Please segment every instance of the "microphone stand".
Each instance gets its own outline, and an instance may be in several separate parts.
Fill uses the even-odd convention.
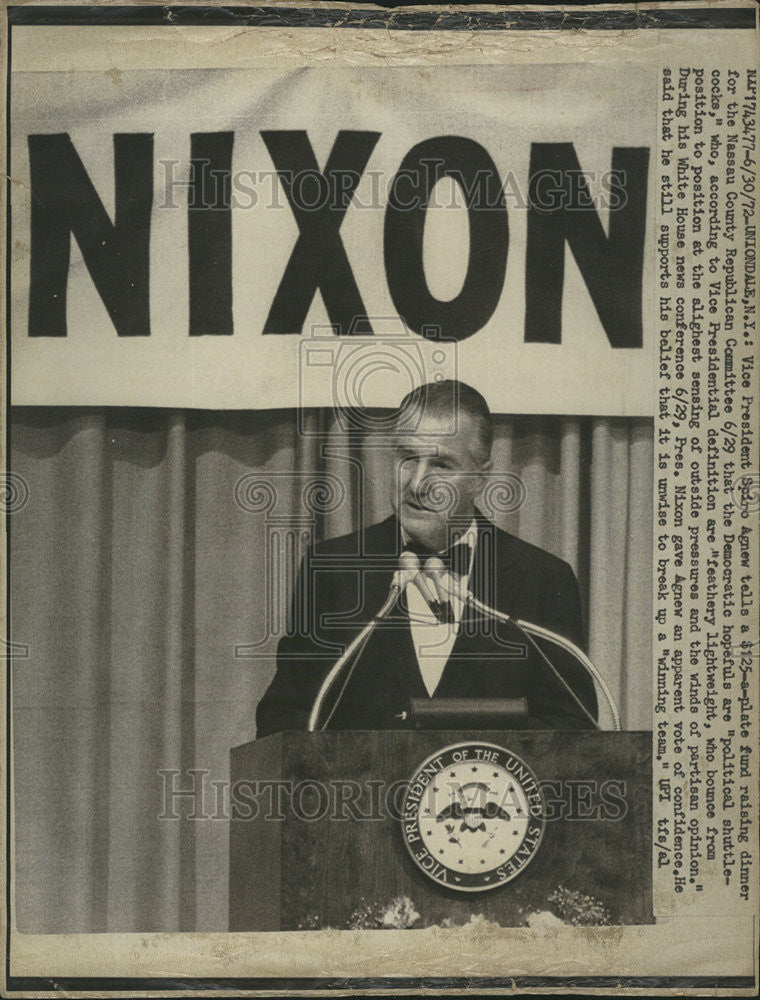
[[[484,604],[469,591],[465,602],[482,614],[515,626],[534,648],[550,670],[596,729],[601,728],[569,684],[535,641],[534,636],[545,639],[568,652],[587,670],[602,692],[612,715],[614,730],[619,731],[621,727],[619,712],[605,680],[588,656],[575,644],[561,635],[541,626],[514,618]],[[335,703],[328,717],[319,729],[324,731],[333,716],[369,637],[377,626],[392,610],[415,569],[408,567],[395,573],[387,598],[381,608],[353,639],[326,676],[315,699],[309,718],[307,728],[309,732],[317,731],[320,716],[324,702],[348,662],[354,658]]]
[[[609,689],[603,677],[589,658],[577,645],[555,632],[529,622],[519,620],[486,605],[469,592],[467,596],[467,603],[480,612],[514,626],[521,632],[536,650],[552,672],[569,693],[577,704],[597,729],[601,728],[571,687],[534,640],[533,636],[544,638],[568,652],[585,667],[602,692],[612,715],[614,730],[619,731],[621,727],[619,712]]]
[[[356,652],[355,660],[349,671],[336,701],[328,717],[319,729],[324,731],[333,716],[366,643],[376,627],[391,611],[405,586],[407,574],[399,570],[394,576],[388,596],[380,609],[351,642],[333,666],[325,678],[315,700],[309,717],[307,731],[312,732],[317,731],[319,719],[324,701],[347,663]]]

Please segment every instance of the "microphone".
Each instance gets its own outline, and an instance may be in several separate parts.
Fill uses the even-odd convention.
[[[394,576],[392,584],[392,588],[397,587],[399,594],[407,587],[409,583],[413,582],[419,573],[420,569],[420,561],[418,555],[408,550],[404,550],[399,559],[399,567]]]
[[[416,586],[427,606],[439,624],[445,624],[449,619],[445,612],[444,601],[440,601],[438,592],[433,582],[427,575],[417,554],[409,550],[405,550],[400,556],[401,574],[411,574],[406,581],[405,586],[413,582]]]
[[[448,623],[452,623],[456,620],[451,602],[451,598],[454,594],[459,597],[459,588],[455,587],[453,577],[442,560],[439,556],[431,556],[425,561],[424,572],[427,579],[431,580],[436,593],[436,598],[445,615],[445,619]]]
[[[420,574],[419,558],[412,552],[403,552],[399,560],[399,569],[395,572],[385,601],[380,609],[355,637],[338,659],[326,676],[315,699],[309,718],[307,728],[310,733],[316,731],[324,701],[349,660],[354,656],[354,661],[351,665],[337,698],[327,718],[320,727],[322,730],[326,728],[333,716],[369,637],[380,622],[390,613],[404,589]]]
[[[534,636],[545,639],[568,652],[584,667],[598,685],[603,694],[611,713],[613,721],[613,728],[618,732],[621,728],[620,715],[610,691],[603,677],[588,656],[574,643],[558,633],[538,625],[517,619],[484,604],[469,591],[467,595],[467,603],[481,613],[514,626],[520,631],[535,649],[553,674],[568,692],[579,707],[597,729],[601,728],[594,718],[569,684],[535,641]]]

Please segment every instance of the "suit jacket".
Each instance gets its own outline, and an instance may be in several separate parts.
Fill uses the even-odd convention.
[[[257,736],[262,737],[285,729],[305,729],[311,708],[324,677],[348,643],[381,607],[388,593],[402,547],[399,525],[395,515],[367,529],[318,544],[305,555],[296,583],[287,634],[278,642],[276,675],[257,708]],[[591,728],[591,723],[531,645],[513,627],[482,619],[467,608],[434,697],[528,698],[527,728]],[[469,587],[481,601],[514,617],[547,627],[582,646],[583,638],[577,581],[568,563],[501,530],[476,511],[478,534]],[[356,664],[329,725],[330,729],[385,729],[406,728],[399,716],[408,707],[409,697],[429,697],[417,661],[407,614],[401,606],[375,630]],[[577,661],[552,644],[538,640],[550,660],[595,718],[597,706],[593,682]]]

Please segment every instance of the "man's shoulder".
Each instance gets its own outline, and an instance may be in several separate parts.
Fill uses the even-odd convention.
[[[479,529],[494,535],[498,562],[503,565],[509,565],[512,571],[518,570],[549,575],[555,575],[572,571],[568,563],[564,560],[545,549],[524,540],[498,527],[484,517],[479,520]]]
[[[392,515],[383,521],[371,525],[342,535],[326,539],[314,544],[311,551],[316,555],[349,554],[389,554],[398,544],[398,532],[396,519]]]

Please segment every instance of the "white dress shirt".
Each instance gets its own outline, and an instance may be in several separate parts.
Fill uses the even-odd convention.
[[[460,626],[477,540],[477,526],[474,518],[465,534],[458,539],[458,543],[466,543],[471,547],[470,562],[465,575],[458,577],[447,571],[444,575],[444,584],[448,592],[454,619],[453,623],[440,623],[434,616],[416,583],[409,584],[406,589],[406,599],[409,615],[412,638],[421,674],[429,695],[433,696],[453,648]]]

